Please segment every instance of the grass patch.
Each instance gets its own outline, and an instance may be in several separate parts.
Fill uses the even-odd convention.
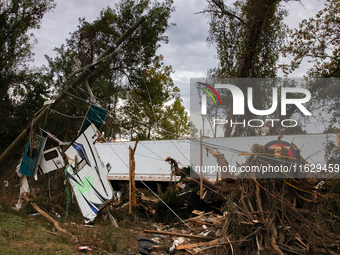
[[[50,234],[43,229],[51,228],[48,223],[41,219],[41,216],[35,216],[38,218],[23,217],[10,213],[0,212],[0,246],[1,244],[0,254],[21,254],[25,255],[42,254],[74,254],[75,250],[73,247],[69,247],[63,240],[63,236]]]
[[[93,227],[87,227],[78,215],[70,215],[69,219],[57,218],[50,212],[46,212],[59,222],[61,227],[71,233],[76,237],[77,242],[69,236],[61,233],[55,232],[53,224],[40,215],[36,216],[29,216],[25,213],[31,212],[30,204],[28,203],[27,207],[23,210],[19,212],[12,210],[4,210],[4,207],[0,208],[0,255],[5,254],[21,254],[25,255],[46,254],[74,254],[78,253],[78,246],[89,246],[92,250],[91,254],[104,254],[113,253],[127,254],[137,252],[137,243],[136,236],[141,232],[136,228],[143,228],[142,223],[135,223],[135,216],[128,214],[126,210],[119,217],[113,213],[116,218],[120,228],[114,228],[109,220],[104,221],[100,214]]]

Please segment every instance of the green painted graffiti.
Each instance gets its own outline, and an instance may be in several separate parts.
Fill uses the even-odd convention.
[[[82,181],[83,185],[78,185],[77,190],[79,194],[78,197],[82,195],[84,192],[88,191],[89,193],[89,199],[90,201],[90,197],[91,183],[93,186],[94,182],[94,178],[92,176],[88,176],[88,178],[87,176],[83,182]]]

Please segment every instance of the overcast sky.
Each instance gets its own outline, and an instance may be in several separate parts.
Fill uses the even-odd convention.
[[[208,69],[217,66],[216,51],[214,46],[209,46],[206,40],[208,33],[208,18],[202,14],[194,14],[203,10],[206,5],[206,0],[175,0],[174,3],[176,10],[171,17],[170,22],[178,24],[170,28],[166,33],[169,37],[169,44],[163,44],[157,53],[165,56],[164,61],[166,65],[171,65],[175,71],[172,77],[175,83],[181,90],[181,94],[187,109],[189,106],[189,89],[190,78],[204,78]],[[54,58],[53,48],[58,47],[69,37],[69,33],[75,31],[77,28],[79,17],[85,17],[88,22],[91,22],[97,18],[101,10],[108,6],[112,6],[118,0],[54,0],[57,4],[56,8],[50,13],[46,14],[42,20],[41,29],[33,31],[38,41],[35,50],[35,66],[47,65],[47,61],[44,57],[44,53]],[[286,23],[291,27],[296,27],[301,20],[312,16],[323,7],[324,0],[301,0],[302,4],[292,1],[285,5],[289,13]],[[289,77],[302,77],[306,70],[305,66]],[[229,5],[233,1],[227,1]]]

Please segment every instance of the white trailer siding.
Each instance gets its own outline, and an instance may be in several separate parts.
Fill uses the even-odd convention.
[[[170,181],[171,167],[169,163],[164,160],[169,156],[173,158],[182,166],[186,166],[190,165],[190,140],[158,140],[156,141],[139,141],[135,154],[135,161],[136,165],[135,172],[135,180],[154,181]],[[129,146],[134,147],[135,142],[111,142],[109,143],[96,143],[97,150],[104,164],[110,164],[111,168],[108,174],[108,180],[128,180],[129,167]],[[175,177],[179,180],[180,177]]]
[[[135,172],[136,176],[136,180],[163,181],[170,181],[170,164],[164,160],[169,156],[177,161],[180,166],[192,166],[194,170],[196,166],[200,166],[200,144],[199,139],[193,140],[175,140],[139,141],[135,154],[136,167]],[[278,139],[277,136],[257,136],[255,137],[210,138],[203,139],[203,144],[216,148],[224,155],[230,166],[236,166],[245,162],[247,156],[238,156],[239,152],[251,152],[251,147],[255,144],[265,145],[270,142]],[[111,142],[109,143],[96,143],[96,147],[103,162],[111,165],[111,169],[108,174],[108,180],[128,180],[128,174],[129,144],[132,148],[136,142]],[[281,139],[289,143],[293,142],[300,150],[300,155],[310,163],[325,165],[325,158],[324,160],[326,142],[330,140],[337,144],[337,139],[335,134],[328,135],[322,134],[308,134],[304,135],[286,135]],[[215,158],[204,149],[203,152],[203,165],[210,166],[217,166],[217,162]],[[204,177],[213,181],[217,177],[216,173],[212,174],[204,173]]]

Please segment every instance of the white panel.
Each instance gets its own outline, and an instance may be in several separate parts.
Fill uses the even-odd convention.
[[[164,160],[169,156],[178,162],[180,167],[187,166],[196,166],[200,164],[199,158],[200,153],[199,146],[199,139],[193,140],[173,140],[139,141],[135,154],[136,166],[136,180],[165,181],[170,181],[170,164]],[[278,139],[277,136],[258,136],[254,137],[213,138],[207,138],[203,139],[203,143],[216,148],[224,155],[230,166],[236,166],[245,162],[247,156],[238,156],[239,152],[251,152],[252,145],[257,144],[264,145],[270,142]],[[109,143],[96,143],[96,147],[101,158],[105,164],[109,163],[112,167],[108,175],[108,179],[113,180],[128,180],[128,172],[129,146],[134,147],[135,142],[111,142]],[[289,143],[293,142],[300,150],[300,155],[310,163],[325,164],[324,156],[327,139],[337,143],[335,134],[328,135],[322,134],[310,134],[306,135],[286,135],[281,139]],[[203,152],[203,159],[204,165],[217,165],[216,159],[204,149]],[[216,179],[216,174],[206,174],[205,172],[204,176],[212,181]]]
[[[64,161],[60,151],[58,147],[57,147],[50,149],[43,152],[41,158],[41,160],[39,166],[43,173],[45,174],[47,173],[61,168],[64,167]],[[54,150],[57,155],[57,157],[52,159],[47,160],[45,159],[45,155],[53,152]]]
[[[102,162],[99,157],[94,144],[98,137],[99,132],[93,124],[82,133],[78,137],[65,151],[67,157],[70,165],[67,169],[67,177],[71,184],[77,199],[78,204],[85,219],[85,222],[93,221],[98,212],[113,196],[113,190],[107,178],[108,170]],[[77,155],[78,167],[78,172],[74,171],[75,167],[75,159]]]
[[[180,167],[186,166],[190,165],[190,140],[158,140],[156,141],[139,141],[135,154],[136,167],[135,172],[136,180],[170,181],[171,167],[169,163],[164,160],[170,156],[178,162]],[[128,180],[129,144],[133,149],[135,142],[114,142],[112,143],[96,143],[96,147],[101,158],[105,164],[109,163],[112,168],[109,173],[108,178],[112,180]]]

